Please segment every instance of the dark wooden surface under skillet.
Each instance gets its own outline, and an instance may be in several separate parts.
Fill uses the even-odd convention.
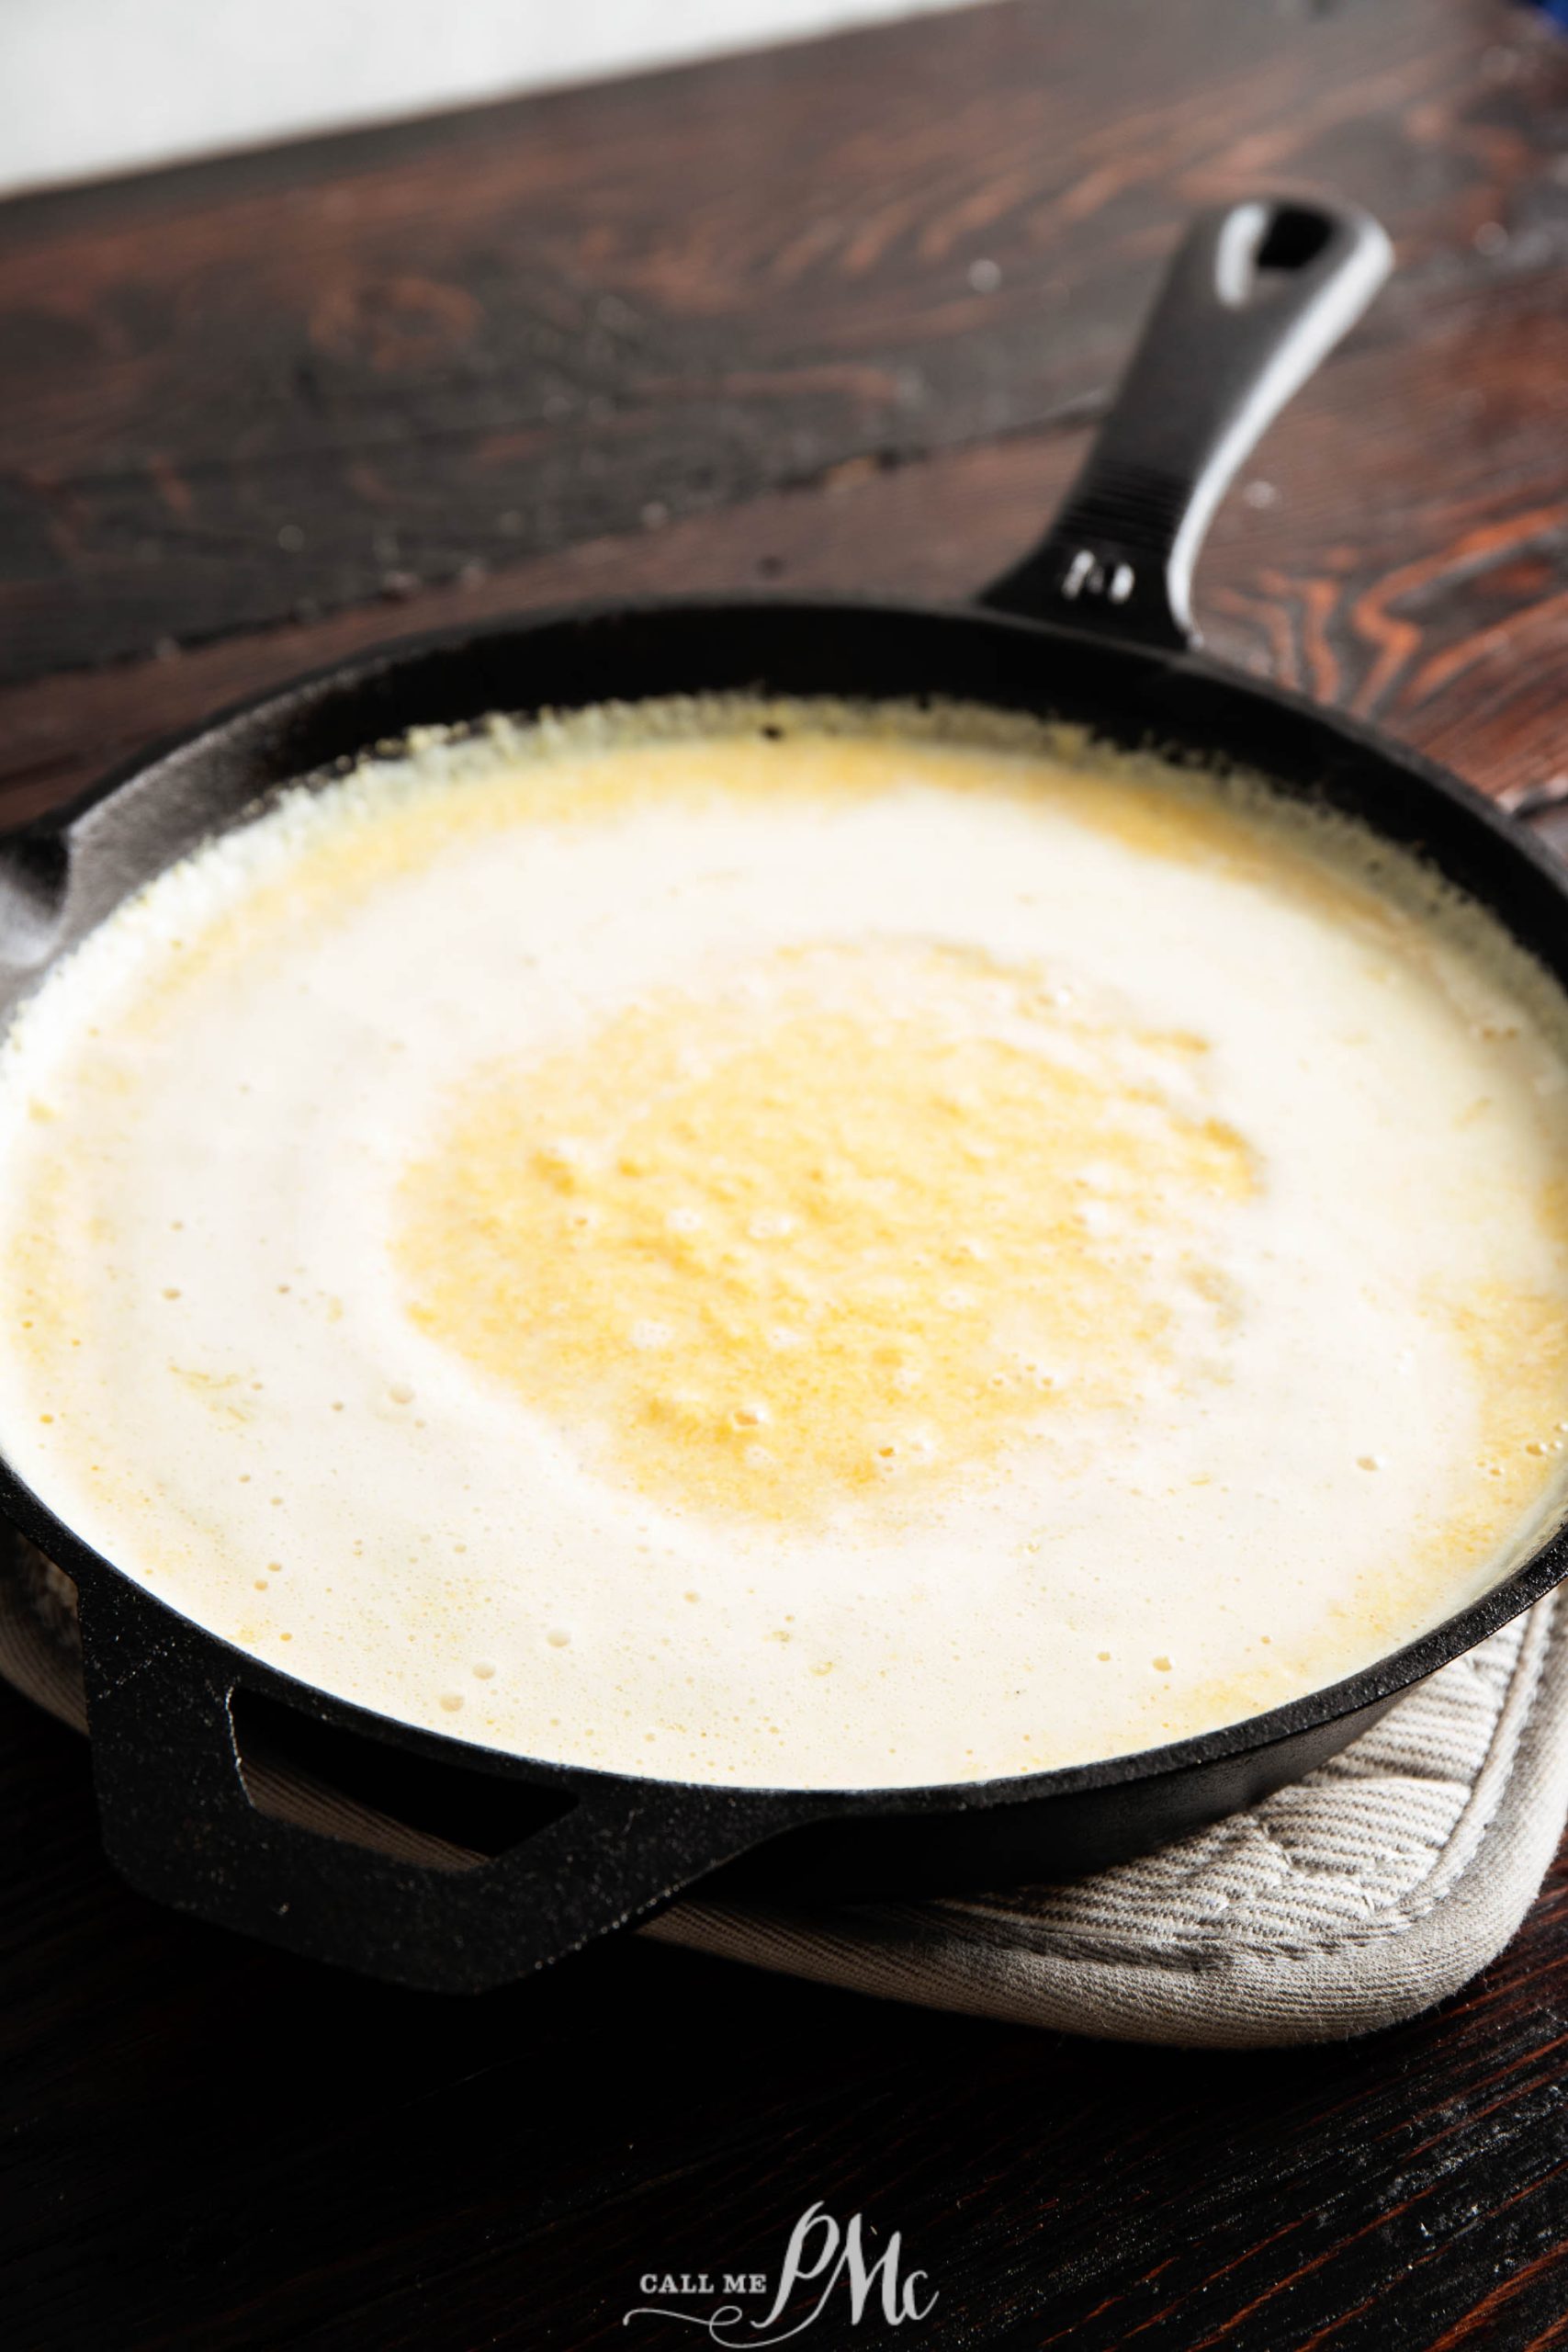
[[[1378,210],[1399,241],[1401,276],[1249,465],[1203,560],[1198,604],[1216,650],[1377,719],[1495,791],[1544,781],[1568,765],[1568,50],[1499,0],[1008,0],[895,29],[0,207],[0,818],[42,808],[137,746],[229,698],[388,634],[587,594],[773,582],[959,595],[1016,553],[1073,469],[1181,215],[1260,181],[1337,187]],[[646,2270],[776,2268],[787,2227],[813,2199],[900,2231],[942,2300],[910,2343],[1259,2351],[1568,2343],[1568,1866],[1561,1862],[1517,1942],[1470,1990],[1406,2029],[1327,2051],[1220,2056],[1105,2046],[879,2005],[623,1940],[502,1996],[450,2005],[350,1983],[162,1914],[116,1883],[96,1853],[86,1755],[71,1736],[0,1692],[0,2336],[18,2352],[228,2352],[278,2346],[419,2352],[694,2341],[673,2324],[619,2324]],[[864,2342],[839,2315],[804,2341]]]

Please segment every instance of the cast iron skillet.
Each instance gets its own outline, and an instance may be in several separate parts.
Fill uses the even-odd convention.
[[[231,713],[118,777],[70,813],[0,841],[0,1012],[6,1012],[122,897],[288,780],[319,772],[414,725],[671,694],[748,689],[870,698],[932,695],[1089,722],[1111,741],[1244,763],[1416,851],[1495,911],[1521,943],[1568,984],[1568,888],[1551,861],[1480,797],[1416,757],[1286,693],[1229,674],[1194,650],[1187,590],[1195,547],[1227,479],[1264,425],[1370,299],[1387,269],[1388,243],[1375,222],[1339,207],[1262,198],[1202,216],[1190,229],[1097,448],[1045,542],[969,609],[742,597],[604,605],[408,642],[348,662]],[[117,1571],[0,1464],[0,1509],[77,1583],[97,1794],[107,1852],[134,1885],[174,1905],[308,1953],[415,1986],[476,1990],[522,1974],[724,1869],[724,1883],[817,1898],[1066,1876],[1146,1849],[1256,1800],[1341,1748],[1408,1686],[1466,1650],[1550,1589],[1568,1568],[1568,1539],[1558,1533],[1486,1597],[1411,1645],[1330,1689],[1196,1739],[1095,1765],[986,1782],[869,1792],[728,1790],[626,1777],[502,1756],[350,1707],[213,1638]],[[243,1762],[253,1731],[402,1820],[440,1817],[483,1860],[469,1868],[426,1867],[283,1820],[252,1803]]]

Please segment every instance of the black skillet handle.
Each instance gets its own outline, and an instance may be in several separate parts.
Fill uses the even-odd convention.
[[[1259,196],[1199,214],[1179,249],[1107,420],[1061,512],[1042,545],[980,595],[980,604],[1007,613],[1063,623],[1157,648],[1180,650],[1195,643],[1189,593],[1193,562],[1212,514],[1236,469],[1268,424],[1364,309],[1388,273],[1393,252],[1379,223],[1355,207],[1322,200]]]
[[[79,1597],[90,1737],[103,1842],[111,1863],[139,1890],[178,1909],[320,1959],[418,1989],[468,1993],[511,1981],[651,1910],[715,1867],[817,1809],[799,1798],[652,1782],[584,1771],[540,1772],[536,1785],[549,1817],[495,1857],[440,1867],[382,1851],[258,1809],[248,1791],[234,1720],[234,1693],[250,1686],[245,1659],[116,1577],[84,1577]]]

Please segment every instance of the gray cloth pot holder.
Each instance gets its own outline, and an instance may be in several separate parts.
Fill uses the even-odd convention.
[[[1568,1811],[1568,1611],[1554,1594],[1411,1692],[1337,1758],[1258,1805],[1156,1853],[1075,1882],[982,1895],[780,1911],[693,1898],[675,1905],[640,1930],[649,1937],[884,1997],[1100,2037],[1192,2046],[1241,2047],[1331,2040],[1371,2030],[1413,2015],[1458,1988],[1498,1953],[1515,1933],[1551,1862]],[[0,1674],[62,1719],[85,1729],[85,1713],[63,1582],[0,1581]],[[334,1795],[294,1787],[270,1810],[389,1848],[397,1825],[359,1818]]]

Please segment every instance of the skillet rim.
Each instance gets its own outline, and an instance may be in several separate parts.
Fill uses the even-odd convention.
[[[347,1700],[236,1647],[92,1547],[23,1480],[0,1449],[0,1514],[80,1585],[107,1578],[225,1660],[235,1685],[275,1697],[300,1713],[472,1772],[705,1801],[795,1824],[837,1818],[959,1814],[1144,1785],[1269,1750],[1386,1702],[1470,1651],[1568,1577],[1568,1496],[1556,1524],[1507,1575],[1472,1602],[1368,1666],[1286,1702],[1178,1741],[1030,1773],[969,1781],[854,1787],[689,1781],[549,1760],[437,1732]],[[0,836],[0,857],[7,844],[64,840],[139,784],[152,790],[169,763],[233,747],[247,727],[289,716],[433,658],[558,628],[748,612],[782,620],[960,624],[967,630],[1061,646],[1238,696],[1279,723],[1305,722],[1363,758],[1432,794],[1548,887],[1568,917],[1568,866],[1486,795],[1425,754],[1383,735],[1365,719],[1210,657],[1199,645],[1170,649],[1108,639],[1102,631],[970,603],[746,590],[572,601],[389,638],[243,696],[133,752],[68,800]],[[70,940],[40,956],[0,1018],[3,1031],[61,959],[125,899],[190,852],[183,849],[137,875]],[[288,778],[267,782],[203,839],[251,820]],[[1541,959],[1508,915],[1468,885],[1461,885],[1535,962]],[[310,786],[331,781],[331,763],[321,763],[290,779]],[[1264,781],[1289,797],[1303,797],[1264,770]],[[1035,706],[1008,705],[1050,716],[1044,693]],[[1362,810],[1369,831],[1396,840]],[[1235,756],[1215,741],[1215,762]],[[900,698],[873,692],[869,703]]]

